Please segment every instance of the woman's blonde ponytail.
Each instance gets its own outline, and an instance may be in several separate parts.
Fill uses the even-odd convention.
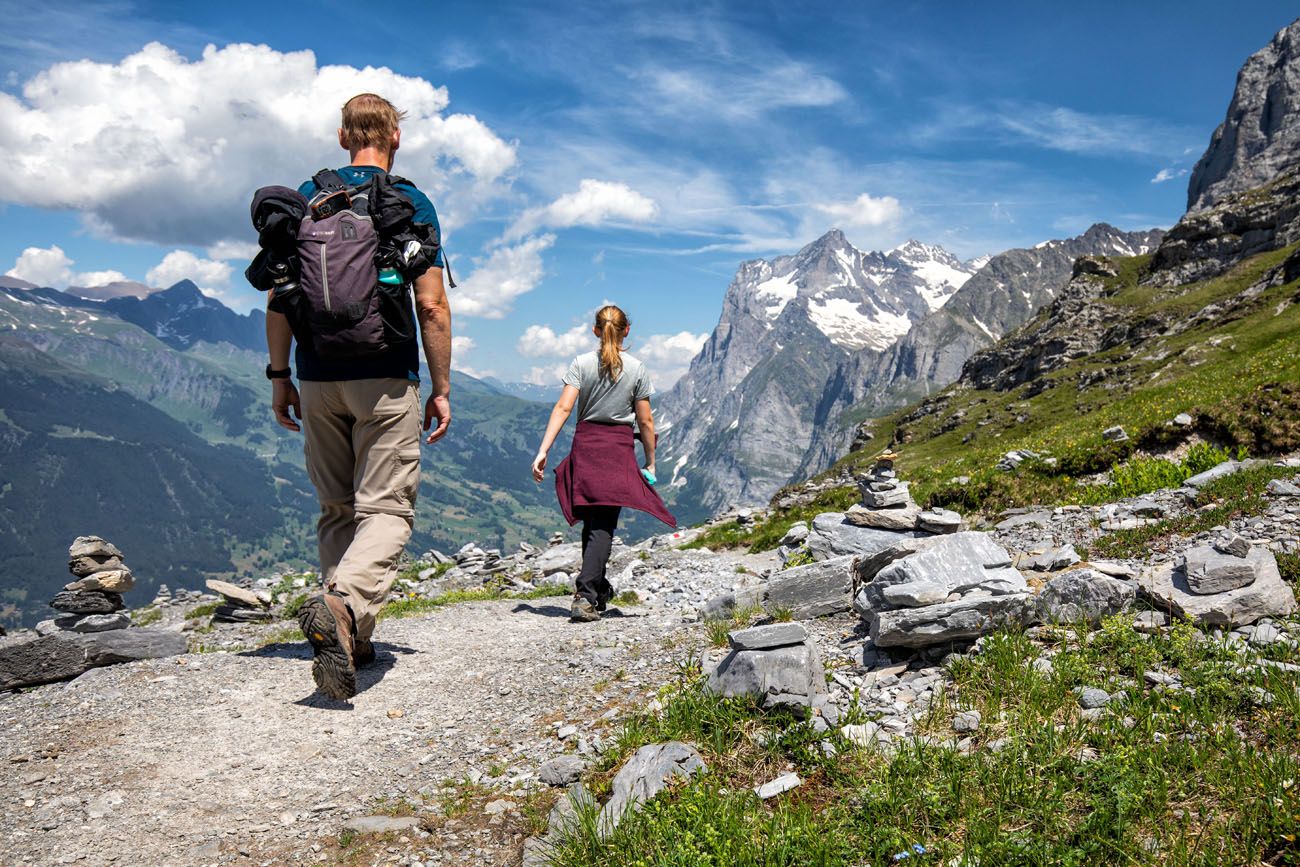
[[[628,319],[621,309],[613,305],[606,305],[596,312],[595,324],[599,332],[601,343],[599,353],[601,372],[612,381],[618,381],[623,369],[621,354],[621,343],[629,325]]]

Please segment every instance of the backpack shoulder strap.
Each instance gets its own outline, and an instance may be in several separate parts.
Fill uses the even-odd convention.
[[[326,191],[345,190],[349,187],[343,180],[336,170],[330,169],[322,169],[312,176],[312,181],[320,191]]]

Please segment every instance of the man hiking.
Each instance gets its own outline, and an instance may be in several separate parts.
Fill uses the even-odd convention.
[[[318,542],[323,594],[310,598],[300,610],[299,623],[314,652],[312,674],[320,691],[335,699],[349,699],[356,694],[356,669],[374,660],[373,632],[377,615],[395,578],[397,562],[411,533],[419,480],[421,422],[431,444],[446,434],[450,420],[451,315],[445,291],[436,212],[428,198],[409,182],[388,176],[400,143],[400,112],[383,97],[364,93],[343,105],[338,141],[350,156],[350,164],[332,172],[323,170],[297,190],[311,205],[296,234],[301,280],[271,294],[266,323],[275,419],[290,431],[304,430],[306,467],[319,499]],[[419,397],[420,341],[429,367],[430,393],[421,413]],[[293,385],[289,360],[291,341],[297,337],[295,360],[301,391]],[[397,222],[406,235],[385,234]]]

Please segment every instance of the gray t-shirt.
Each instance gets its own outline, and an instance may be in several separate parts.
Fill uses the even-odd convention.
[[[563,379],[564,383],[580,390],[577,404],[578,420],[633,425],[635,420],[634,405],[637,400],[646,399],[655,393],[645,365],[627,352],[622,353],[623,370],[618,380],[613,382],[602,374],[598,352],[591,352],[575,357]]]

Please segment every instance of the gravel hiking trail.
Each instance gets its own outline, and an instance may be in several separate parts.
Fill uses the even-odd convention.
[[[0,695],[0,763],[5,769],[0,835],[0,864],[150,865],[391,863],[514,864],[529,828],[527,793],[546,790],[535,778],[538,765],[566,751],[593,755],[615,732],[616,718],[646,702],[657,687],[671,679],[679,661],[702,646],[703,630],[670,609],[633,605],[592,625],[568,623],[568,598],[459,603],[417,617],[384,621],[376,632],[377,662],[358,674],[359,694],[348,704],[314,694],[308,645],[300,641],[239,653],[205,653],[92,670],[71,682]],[[362,853],[346,849],[350,837],[339,835],[346,819],[383,813],[415,815],[425,826],[388,834]]]

